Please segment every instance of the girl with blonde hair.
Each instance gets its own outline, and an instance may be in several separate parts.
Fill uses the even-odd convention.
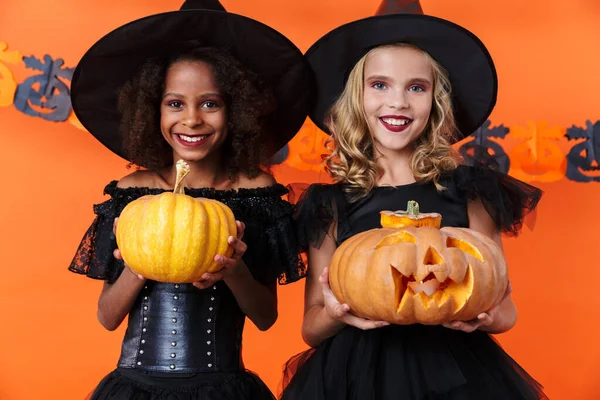
[[[517,313],[509,284],[501,302],[471,321],[451,321],[442,325],[398,325],[361,318],[352,313],[349,306],[338,301],[329,287],[328,267],[334,253],[344,241],[361,232],[380,227],[380,210],[402,210],[411,199],[419,203],[421,212],[442,214],[442,226],[465,227],[484,234],[501,246],[501,232],[517,234],[527,214],[535,208],[541,196],[540,190],[496,171],[483,161],[474,166],[464,166],[450,145],[473,132],[486,121],[496,102],[497,78],[492,59],[482,42],[469,31],[448,21],[424,15],[397,14],[371,17],[342,26],[325,35],[310,48],[306,55],[317,80],[316,101],[309,115],[316,125],[331,135],[327,145],[326,169],[335,183],[311,185],[298,203],[297,219],[308,262],[302,335],[310,350],[295,357],[287,363],[282,400],[355,400],[490,399],[505,400],[545,398],[540,386],[507,354],[490,335],[508,331],[515,325]]]

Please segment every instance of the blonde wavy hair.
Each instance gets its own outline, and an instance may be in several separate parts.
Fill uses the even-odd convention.
[[[351,202],[361,198],[374,188],[382,173],[380,168],[375,161],[375,152],[372,135],[367,122],[363,103],[365,62],[367,57],[373,49],[359,60],[350,73],[343,92],[330,110],[325,122],[331,133],[325,144],[329,154],[324,157],[325,169],[334,181],[346,184],[345,190],[350,196]],[[438,181],[444,173],[455,169],[459,165],[460,157],[450,144],[457,132],[451,100],[451,85],[446,70],[427,53],[419,48],[409,44],[400,43],[381,46],[375,49],[390,47],[410,47],[419,50],[431,65],[433,70],[433,100],[431,114],[427,125],[415,143],[415,150],[411,156],[410,165],[415,179],[419,182],[433,182],[439,192],[445,189]]]

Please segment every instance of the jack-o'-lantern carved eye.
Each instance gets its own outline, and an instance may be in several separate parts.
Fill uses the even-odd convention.
[[[452,237],[448,237],[446,241],[446,248],[456,248],[476,258],[481,262],[484,262],[482,254],[478,251],[476,247],[464,240],[459,239]]]
[[[403,231],[398,232],[391,235],[387,236],[376,245],[376,248],[384,247],[385,246],[390,246],[399,243],[405,243],[416,244],[416,237],[412,236],[409,232]]]

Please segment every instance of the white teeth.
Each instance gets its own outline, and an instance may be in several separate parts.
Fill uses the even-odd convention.
[[[381,119],[386,123],[390,125],[398,126],[402,126],[406,125],[411,122],[410,120],[406,119],[385,118],[384,118]]]
[[[203,139],[207,137],[208,135],[197,136],[193,137],[180,135],[177,135],[181,140],[192,143],[201,141]]]

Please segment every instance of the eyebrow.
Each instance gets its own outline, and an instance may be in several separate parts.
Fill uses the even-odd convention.
[[[429,85],[431,85],[431,83],[428,79],[424,78],[415,78],[410,81],[414,83],[419,83]]]
[[[389,76],[379,75],[375,75],[367,77],[366,81],[371,81],[375,80],[388,81],[392,80]],[[414,83],[419,83],[429,85],[431,85],[431,83],[428,79],[424,78],[414,78],[409,80],[409,82]]]
[[[372,75],[374,76],[370,76],[365,80],[381,80],[385,81],[390,80],[390,77],[382,75]]]
[[[222,95],[218,93],[214,93],[210,92],[212,93],[205,93],[199,96],[198,97],[198,98],[203,99],[207,98],[216,97],[222,98]],[[167,93],[163,96],[163,99],[170,96],[173,97],[178,98],[182,98],[186,97],[182,95],[177,93],[171,92]]]

